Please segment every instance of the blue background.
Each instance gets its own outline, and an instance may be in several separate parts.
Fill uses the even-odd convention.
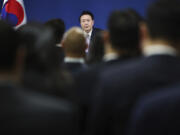
[[[28,21],[35,21],[44,22],[50,19],[55,18],[61,18],[65,21],[66,27],[67,29],[73,26],[79,26],[79,19],[78,21],[79,16],[83,9],[84,10],[89,10],[94,14],[95,18],[95,26],[104,29],[106,29],[106,22],[110,12],[116,9],[130,8],[134,8],[139,13],[143,16],[145,15],[145,11],[148,5],[153,0],[24,0],[25,7]],[[4,0],[1,0],[1,5],[3,1]]]

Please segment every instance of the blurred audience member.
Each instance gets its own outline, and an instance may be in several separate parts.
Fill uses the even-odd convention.
[[[64,34],[64,37],[62,41],[62,45],[65,53],[64,64],[67,69],[72,73],[75,74],[79,71],[85,68],[86,67],[85,62],[85,55],[86,55],[85,51],[87,47],[86,40],[84,34],[84,33],[81,28],[77,27],[74,27],[70,29]]]
[[[54,34],[53,36],[53,31],[49,28],[40,24],[34,23],[29,23],[19,28],[18,31],[21,35],[22,43],[26,46],[27,50],[26,54],[25,65],[23,83],[26,87],[31,88],[40,92],[62,97],[66,97],[70,91],[73,84],[71,77],[68,73],[61,68],[60,63],[63,63],[62,58],[60,58],[60,54],[55,45]]]
[[[135,57],[140,55],[140,33],[139,35],[140,30],[139,27],[140,21],[138,17],[139,17],[137,12],[133,11],[133,13],[128,11],[130,10],[126,10],[122,11],[113,11],[109,17],[107,25],[108,29],[108,31],[104,33],[105,45],[105,54],[104,59],[105,61],[109,61],[120,60],[118,59],[124,60],[128,58]],[[136,14],[136,16],[134,13],[135,12]]]
[[[179,57],[180,45],[180,18],[177,16],[180,16],[180,4],[179,0],[157,0],[150,5],[147,11],[146,22],[141,24],[140,29],[141,41],[142,45],[141,46],[144,57],[138,59],[134,59],[123,63],[116,64],[104,70],[101,75],[100,79],[93,105],[92,112],[89,119],[89,134],[97,135],[101,134],[106,135],[123,135],[127,128],[127,122],[133,107],[139,97],[157,90],[175,83],[179,83],[180,79],[180,61]],[[131,40],[130,43],[135,43],[137,36],[131,39],[128,37],[133,37],[133,31],[129,34],[120,35],[114,27],[112,27],[112,30],[114,37],[109,36],[115,46],[118,42],[118,37],[125,39],[121,41],[126,41]],[[116,21],[112,21],[113,24],[119,24],[120,22]],[[129,44],[125,47],[129,47],[133,44]],[[116,19],[118,17],[113,17],[112,20]],[[125,26],[122,30],[126,30]],[[130,24],[128,21],[126,25]]]
[[[65,31],[65,24],[63,20],[58,18],[56,19],[52,19],[46,22],[45,25],[50,27],[50,29],[51,27],[54,33],[55,41],[57,48],[59,51],[61,57],[59,57],[63,59],[64,57],[64,52],[62,48],[61,44],[60,44],[63,37],[63,35]]]
[[[26,91],[25,88],[21,88],[21,76],[23,72],[24,63],[25,55],[25,48],[19,45],[19,35],[14,29],[4,22],[0,21],[0,52],[1,50],[0,57],[1,61],[0,66],[0,79],[1,83],[0,86],[1,96],[0,100],[1,105],[1,109],[0,124],[1,122],[0,133],[2,134],[6,133],[7,134],[51,134],[60,134],[67,135],[78,134],[77,132],[78,128],[76,128],[77,122],[76,108],[72,106],[72,104],[64,100],[60,100],[55,98],[51,98],[47,96],[31,92]],[[46,33],[45,35],[41,35],[41,38],[47,38],[49,35]],[[41,53],[42,57],[46,57],[44,53]],[[37,81],[41,84],[41,80],[33,80]],[[45,68],[40,68],[43,70]],[[32,66],[36,66],[35,64]]]
[[[180,112],[179,106],[180,104],[180,86],[178,81],[178,84],[173,84],[172,86],[156,90],[157,92],[152,93],[145,96],[139,99],[132,112],[132,116],[130,120],[130,123],[127,129],[127,135],[165,135],[163,134],[170,135],[176,135],[180,134],[179,122],[180,120],[179,114]]]

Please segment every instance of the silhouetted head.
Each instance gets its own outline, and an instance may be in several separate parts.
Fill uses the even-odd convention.
[[[107,25],[109,33],[109,39],[112,46],[112,47],[118,51],[123,51],[130,55],[133,55],[139,52],[139,31],[140,33],[139,26],[139,18],[138,18],[134,15],[134,11],[133,13],[127,10],[117,10],[119,11],[114,11],[110,14]]]
[[[65,31],[65,24],[63,20],[58,18],[59,19],[52,19],[46,22],[45,25],[51,27],[53,29],[56,42],[56,44],[60,44],[61,41],[64,33]]]
[[[25,25],[18,29],[18,31],[21,35],[22,43],[23,44],[26,46],[27,50],[27,54],[25,62],[25,66],[26,70],[31,69],[33,69],[40,72],[46,72],[50,71],[54,69],[54,70],[58,68],[61,62],[60,60],[59,53],[55,45],[55,42],[53,32],[50,28],[45,26],[41,24],[33,23],[29,23]]]
[[[180,16],[180,1],[178,0],[157,0],[148,7],[147,12],[147,19],[146,17],[147,22],[147,26],[150,38],[154,40],[164,40],[169,42],[173,44],[175,44],[180,41]]]

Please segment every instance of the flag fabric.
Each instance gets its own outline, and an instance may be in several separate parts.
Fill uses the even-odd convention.
[[[2,11],[1,14],[1,19],[6,21],[12,25],[13,27],[17,28],[26,23],[27,19],[26,21],[26,16],[24,4],[23,0],[4,0],[3,5]]]

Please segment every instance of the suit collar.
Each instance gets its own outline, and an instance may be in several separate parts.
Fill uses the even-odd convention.
[[[65,63],[80,63],[84,64],[85,63],[83,58],[77,58],[65,57],[64,60]]]
[[[86,33],[84,30],[85,35],[89,34],[88,35],[90,36],[88,37],[91,37],[93,29],[88,33]]]

